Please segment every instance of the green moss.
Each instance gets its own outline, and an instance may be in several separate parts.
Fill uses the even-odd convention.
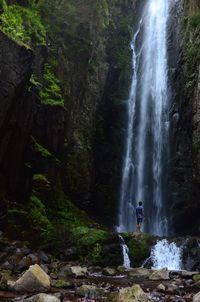
[[[0,16],[0,29],[6,34],[17,42],[17,43],[26,45],[31,47],[38,44],[46,44],[46,31],[44,26],[42,23],[40,16],[37,11],[17,5],[12,5],[6,6],[4,2],[4,12]]]
[[[66,285],[66,281],[62,280],[57,280],[54,287],[60,289],[65,288]]]
[[[195,275],[193,276],[193,280],[196,282],[199,282],[200,280],[200,274]]]
[[[34,150],[39,153],[42,157],[49,158],[47,157],[52,157],[52,155],[47,149],[37,142],[35,138],[33,137],[32,136],[33,146]]]
[[[106,241],[109,237],[109,233],[106,231],[99,229],[84,227],[80,226],[82,227],[73,228],[72,231],[73,237],[76,242],[77,242],[77,246],[78,252],[80,256],[80,260],[87,261],[88,261],[93,264],[100,264],[102,260],[101,258],[102,254],[102,247]]]
[[[132,236],[131,236],[126,233],[124,234],[122,234],[129,248],[129,255],[131,260],[134,265],[134,267],[138,267],[142,265],[145,260],[150,256],[151,247],[154,241],[154,239],[151,235],[147,234],[143,234]]]
[[[187,51],[186,55],[187,61],[188,63],[192,63],[195,59],[196,60],[199,55],[199,47],[196,45],[192,43],[189,43],[187,46]]]
[[[30,209],[29,213],[33,229],[34,229],[40,233],[42,239],[49,241],[47,240],[51,238],[54,229],[50,221],[47,216],[46,209],[46,208],[40,199],[34,195],[32,195],[30,199],[30,201],[29,205]]]
[[[39,88],[43,87],[42,86],[42,84],[41,84],[39,79],[33,74],[32,73],[30,80],[30,84]]]
[[[42,88],[39,93],[40,99],[42,104],[49,105],[55,105],[64,106],[64,100],[62,96],[61,88],[61,84],[60,82],[53,72],[49,64],[45,64],[43,79],[44,79],[43,83]]]
[[[188,21],[190,21],[190,25],[195,28],[200,26],[200,12],[198,12],[198,13],[191,17],[190,16],[190,20]]]
[[[1,10],[5,10],[7,8],[7,4],[5,0],[0,0],[0,8]]]

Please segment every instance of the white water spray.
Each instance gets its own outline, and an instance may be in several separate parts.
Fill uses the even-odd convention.
[[[128,254],[129,252],[128,246],[126,245],[124,240],[122,236],[120,234],[119,236],[121,243],[122,250],[123,254],[123,266],[128,269],[129,268],[131,267],[130,263],[130,259]]]
[[[144,224],[144,231],[154,234],[161,235],[167,234],[168,230],[167,211],[165,204],[166,175],[167,171],[168,150],[169,114],[170,102],[168,76],[167,43],[167,26],[169,19],[169,4],[172,0],[149,0],[145,7],[142,19],[132,42],[133,58],[133,68],[132,83],[129,98],[127,104],[127,109],[128,121],[122,177],[119,208],[118,223],[118,231],[133,231],[136,225],[135,218],[135,214],[132,207],[135,207],[138,201],[143,200],[146,217]]]
[[[151,259],[153,263],[153,265],[152,269],[156,269],[167,268],[170,270],[181,270],[182,268],[182,248],[177,246],[174,242],[169,243],[166,239],[157,242],[157,244],[152,248],[151,255]]]

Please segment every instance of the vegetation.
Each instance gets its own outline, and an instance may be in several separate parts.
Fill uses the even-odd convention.
[[[200,25],[200,12],[198,12],[198,13],[191,17],[190,18],[190,25],[194,28],[199,27]]]
[[[45,64],[43,79],[44,80],[43,83],[42,87],[39,93],[41,103],[47,105],[58,105],[63,106],[64,104],[64,100],[62,97],[60,82],[57,77],[53,73],[49,64]]]
[[[38,143],[34,137],[32,137],[33,147],[33,149],[43,157],[48,158],[48,157],[52,157],[52,155],[45,147]]]
[[[20,44],[23,44],[30,47],[40,44],[46,44],[46,30],[41,20],[39,13],[35,10],[17,5],[7,5],[4,0],[1,5],[4,10],[0,17],[0,29],[6,34]]]

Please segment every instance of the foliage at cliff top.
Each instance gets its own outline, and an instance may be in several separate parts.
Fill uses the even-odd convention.
[[[6,2],[3,6],[3,12],[0,16],[0,29],[6,34],[18,43],[27,46],[31,47],[38,44],[46,44],[46,29],[42,23],[41,18],[37,10],[27,8],[17,5],[6,5]]]

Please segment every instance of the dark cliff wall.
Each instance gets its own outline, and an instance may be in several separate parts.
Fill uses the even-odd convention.
[[[178,36],[174,45],[178,42],[178,52],[176,47],[171,53],[171,57],[176,59],[177,64],[174,70],[172,70],[173,96],[173,103],[171,117],[172,122],[171,141],[171,157],[169,178],[170,188],[170,200],[172,228],[175,233],[182,234],[189,233],[198,234],[200,226],[198,215],[200,208],[199,150],[199,88],[200,40],[200,6],[199,1],[186,1],[179,1],[180,7],[178,14],[179,23],[177,27]],[[178,122],[176,121],[175,114],[178,113]]]
[[[123,119],[124,111],[122,103],[127,97],[130,82],[131,64],[131,53],[129,45],[133,32],[133,27],[136,17],[135,12],[140,10],[141,2],[132,0],[122,1],[66,1],[29,1],[1,1],[0,66],[0,103],[1,107],[0,136],[0,170],[1,188],[0,192],[1,225],[9,234],[25,236],[29,228],[47,237],[52,230],[54,222],[58,224],[64,216],[74,220],[74,214],[69,213],[73,207],[69,203],[69,199],[80,208],[85,209],[100,220],[110,225],[114,224],[114,213],[117,206],[119,181],[121,169],[121,149],[124,124]]]

